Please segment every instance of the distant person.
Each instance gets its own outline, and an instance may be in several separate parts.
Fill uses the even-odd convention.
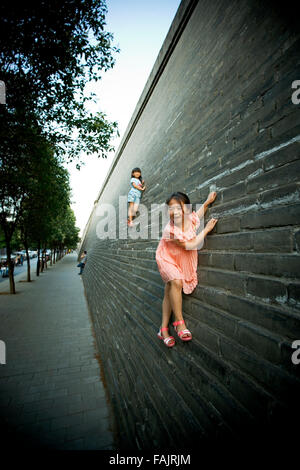
[[[129,205],[128,210],[128,226],[132,228],[133,224],[132,220],[136,215],[138,208],[142,195],[145,190],[145,182],[142,178],[140,168],[134,168],[131,173],[131,177],[130,184],[131,188],[128,194],[128,201]]]
[[[80,261],[80,263],[76,266],[79,267],[80,267],[80,272],[77,274],[81,275],[85,266],[85,265],[87,261],[87,251],[84,251],[81,256]]]
[[[22,253],[20,257],[20,263],[22,267],[23,265],[24,258]]]
[[[166,201],[168,208],[170,219],[164,230],[160,241],[156,251],[156,260],[160,274],[165,284],[165,291],[162,306],[162,322],[158,333],[158,337],[163,340],[167,347],[172,347],[176,344],[174,337],[169,335],[169,322],[172,311],[175,317],[174,328],[181,341],[189,341],[193,338],[191,332],[186,328],[182,312],[182,289],[185,294],[190,294],[198,284],[197,273],[198,254],[197,248],[206,235],[213,229],[218,219],[213,218],[209,220],[204,229],[197,235],[196,230],[200,224],[200,218],[203,217],[208,205],[215,200],[217,193],[212,191],[205,202],[197,212],[190,210],[191,204],[189,198],[186,194],[179,192],[175,192]]]
[[[8,277],[9,275],[9,270],[8,263],[6,260],[5,264],[4,262],[2,267],[1,265],[1,271],[3,279],[4,277]]]

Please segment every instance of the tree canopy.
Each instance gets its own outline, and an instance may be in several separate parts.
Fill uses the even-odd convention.
[[[9,113],[14,113],[18,108],[22,109],[23,116],[35,114],[39,126],[47,133],[47,137],[55,146],[55,151],[68,160],[78,157],[82,151],[87,154],[96,153],[104,157],[111,149],[110,140],[117,131],[117,122],[109,123],[104,113],[100,111],[94,114],[88,112],[86,104],[95,97],[94,93],[86,94],[86,84],[101,79],[101,72],[110,69],[116,63],[113,54],[119,50],[112,45],[113,35],[104,29],[107,9],[105,0],[32,0],[16,6],[11,1],[3,0],[0,4],[0,79],[5,82],[7,91],[6,107],[2,106],[0,120],[5,121]]]

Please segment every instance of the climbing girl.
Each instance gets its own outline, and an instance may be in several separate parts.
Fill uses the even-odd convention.
[[[131,173],[131,177],[130,184],[131,188],[128,194],[128,201],[129,205],[128,210],[128,226],[132,227],[133,225],[132,220],[136,215],[138,208],[142,195],[145,190],[145,183],[141,176],[141,172],[140,168],[134,168]]]
[[[175,345],[175,341],[174,337],[169,335],[168,326],[172,310],[175,317],[174,328],[179,338],[183,341],[189,341],[193,338],[191,332],[186,328],[182,313],[182,289],[185,294],[189,294],[194,290],[198,283],[197,274],[197,268],[198,256],[197,247],[209,232],[212,231],[218,220],[214,218],[210,219],[203,230],[197,236],[196,231],[200,224],[200,218],[204,216],[208,206],[215,200],[217,193],[211,191],[205,202],[197,212],[191,210],[191,204],[187,195],[180,192],[175,192],[166,201],[168,208],[170,219],[164,230],[160,241],[156,251],[156,260],[160,274],[165,284],[165,291],[162,306],[162,322],[158,333],[158,337],[163,340],[167,347],[171,347]]]

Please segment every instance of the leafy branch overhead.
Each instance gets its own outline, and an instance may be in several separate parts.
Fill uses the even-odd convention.
[[[25,2],[17,7],[11,1],[3,0],[0,4],[0,40],[1,44],[0,59],[0,78],[7,84],[7,106],[0,111],[13,112],[20,106],[29,113],[35,113],[38,124],[44,131],[57,152],[66,160],[78,157],[81,152],[94,153],[104,156],[111,150],[110,139],[117,134],[117,122],[109,122],[103,112],[92,114],[87,111],[86,105],[95,98],[94,94],[85,92],[87,83],[100,80],[102,72],[109,70],[115,64],[114,53],[119,51],[112,45],[113,35],[104,29],[107,10],[105,0],[40,0]]]

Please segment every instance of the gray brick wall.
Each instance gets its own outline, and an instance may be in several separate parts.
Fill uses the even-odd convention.
[[[285,424],[285,432],[299,409],[300,367],[291,362],[293,340],[300,339],[300,263],[300,200],[299,196],[300,144],[300,107],[291,102],[292,82],[300,78],[300,30],[269,2],[209,0],[200,2],[187,0],[182,2],[131,120],[89,221],[81,248],[88,250],[89,258],[83,278],[112,401],[119,426],[121,448],[189,447],[198,443],[201,437],[218,438],[245,436],[253,431],[277,430]],[[216,184],[217,199],[205,215],[205,222],[215,216],[220,220],[199,253],[198,286],[191,295],[184,295],[183,307],[187,325],[193,333],[193,341],[167,349],[156,337],[161,318],[163,286],[155,261],[155,251],[159,240],[101,240],[95,235],[99,218],[95,212],[101,203],[112,203],[118,212],[118,196],[127,195],[131,168],[140,165],[148,188],[142,200],[149,210],[152,203],[162,203],[174,189],[186,192],[194,204],[204,202],[211,184]]]

